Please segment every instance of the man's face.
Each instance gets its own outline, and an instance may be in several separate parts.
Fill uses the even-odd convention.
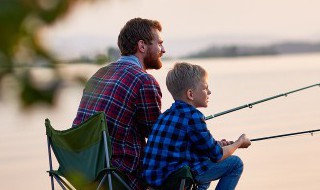
[[[145,55],[144,60],[144,61],[146,69],[160,69],[162,66],[161,57],[165,51],[165,50],[162,44],[163,44],[163,41],[158,30],[154,29],[153,30],[153,40],[150,42],[153,44],[147,45],[146,57]]]

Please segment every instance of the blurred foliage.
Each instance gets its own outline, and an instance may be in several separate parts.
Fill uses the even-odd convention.
[[[0,96],[3,92],[3,79],[9,76],[15,79],[18,84],[22,105],[28,107],[36,103],[47,103],[51,105],[53,104],[55,95],[62,81],[62,79],[56,66],[55,58],[45,49],[40,39],[40,30],[44,27],[50,26],[61,19],[74,8],[77,3],[86,1],[86,2],[95,0],[1,0],[0,3]],[[32,75],[32,67],[43,67],[52,68],[52,73],[53,77],[49,80],[46,80],[45,84],[40,85]]]

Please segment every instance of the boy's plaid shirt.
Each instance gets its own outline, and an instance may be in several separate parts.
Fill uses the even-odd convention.
[[[129,177],[131,185],[134,189],[140,189],[141,185],[137,179],[138,176],[141,176],[141,166],[144,148],[146,143],[145,139],[150,132],[152,126],[161,113],[161,91],[159,85],[153,76],[147,73],[138,66],[132,63],[126,62],[116,62],[102,68],[93,75],[87,83],[85,88],[83,94],[73,126],[75,126],[83,122],[96,112],[103,111],[106,113],[107,124],[112,145],[112,158],[111,162],[114,167],[123,172]]]
[[[161,114],[154,126],[148,140],[145,150],[145,156],[143,160],[143,168],[144,170],[142,176],[147,182],[149,184],[153,186],[161,186],[167,177],[173,172],[186,165],[190,166],[192,172],[196,175],[200,175],[208,169],[204,161],[211,159],[212,161],[216,161],[220,160],[223,154],[222,148],[212,136],[208,130],[204,119],[204,115],[198,110],[192,106],[182,101],[176,101],[172,105],[170,109]]]

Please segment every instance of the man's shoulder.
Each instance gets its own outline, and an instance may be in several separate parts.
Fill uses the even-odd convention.
[[[156,83],[158,84],[155,78],[150,74],[145,71],[140,67],[134,64],[135,63],[125,62],[113,62],[99,69],[95,76],[101,78],[110,78],[110,76],[122,78],[130,78],[131,81],[136,80],[140,81],[144,83],[150,83],[148,82]]]
[[[133,63],[129,62],[118,62],[114,63],[114,66],[117,67],[119,72],[123,72],[133,76],[143,81],[156,81],[156,79],[152,75],[148,73],[140,67],[137,65]]]

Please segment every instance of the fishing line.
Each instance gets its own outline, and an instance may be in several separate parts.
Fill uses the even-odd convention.
[[[316,129],[316,130],[303,131],[299,132],[284,134],[272,136],[257,138],[249,140],[252,141],[250,142],[257,141],[266,140],[276,138],[278,138],[292,136],[304,134],[311,134],[313,136],[314,133],[319,132],[320,132],[320,129]]]
[[[314,87],[319,86],[320,88],[320,83],[312,85],[309,86],[294,90],[284,93],[274,96],[270,97],[260,100],[247,104],[237,107],[231,109],[215,114],[208,116],[204,119],[207,120],[212,119],[216,117],[230,113],[236,111],[246,108],[252,108],[253,106],[254,105],[268,101],[274,99],[278,98],[283,96],[286,97],[290,94],[298,92],[304,90]]]

